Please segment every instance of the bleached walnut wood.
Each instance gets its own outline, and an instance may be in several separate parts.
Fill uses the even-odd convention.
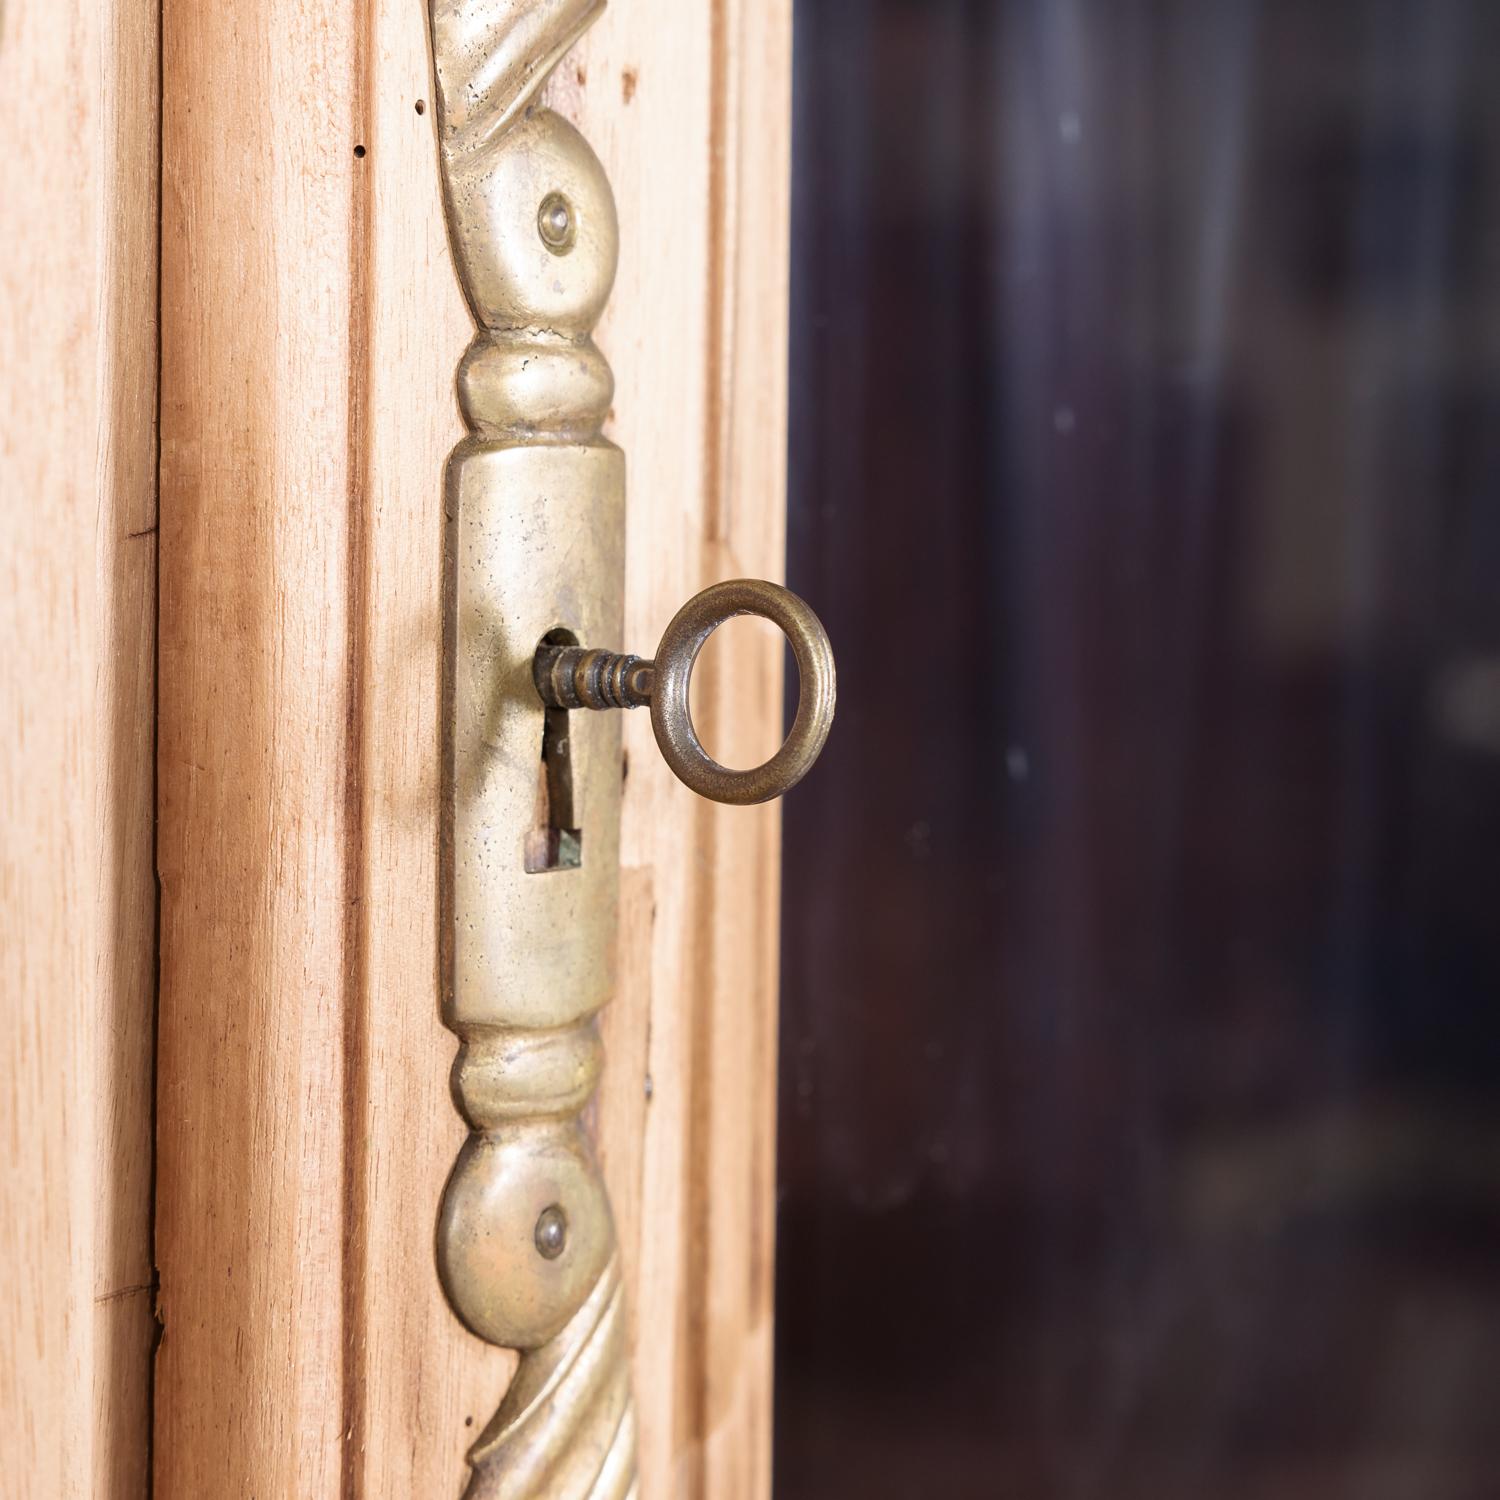
[[[146,1495],[153,1294],[151,1260],[151,1070],[155,891],[151,859],[155,522],[156,7],[141,0],[58,0],[50,5],[7,5],[0,34],[0,203],[7,207],[0,247],[0,365],[7,397],[0,409],[0,722],[0,1099],[0,1497],[135,1500]]]
[[[440,209],[424,7],[394,0],[316,18],[298,5],[248,0],[232,8],[166,0],[164,299],[161,857],[164,890],[158,1194],[163,1330],[156,1395],[155,1479],[161,1496],[458,1494],[466,1468],[451,1435],[492,1408],[505,1388],[511,1358],[463,1331],[446,1306],[433,1266],[432,1228],[444,1179],[465,1134],[447,1087],[453,1042],[439,1015],[436,942],[442,465],[454,439],[453,367],[472,330],[450,263]]]
[[[616,1060],[602,1080],[600,1142],[632,1290],[642,1495],[712,1500],[762,1500],[770,1494],[780,804],[728,809],[692,797],[661,762],[644,716],[629,716],[622,848],[625,876],[619,994],[602,1018],[607,1054],[614,1061],[640,1046],[650,1087]],[[686,8],[677,0],[632,0],[614,5],[554,76],[550,100],[580,124],[604,163],[616,195],[621,231],[620,276],[595,336],[614,366],[618,393],[609,433],[629,455],[626,641],[650,641],[681,600],[716,578],[782,576],[784,550],[791,9],[786,0]],[[747,625],[720,630],[705,655],[696,714],[706,746],[729,765],[759,764],[780,741],[783,642]],[[608,1128],[640,1114],[639,1131]]]
[[[336,1495],[347,1459],[349,1344],[363,1248],[355,1236],[363,1023],[364,709],[353,664],[365,631],[367,233],[368,193],[356,155],[362,37],[340,21],[309,25],[306,7],[284,0],[230,6],[167,0],[163,16],[162,388],[159,835],[161,902],[157,1245],[163,1337],[156,1364],[154,1469],[158,1497]]]
[[[156,1474],[161,1495],[456,1496],[468,1478],[462,1450],[503,1398],[514,1358],[462,1330],[437,1284],[431,1232],[444,1180],[467,1132],[448,1095],[453,1039],[440,1020],[436,942],[442,467],[463,429],[452,374],[473,333],[444,236],[424,4],[403,0],[311,11],[288,0],[165,0],[164,350],[178,365],[164,392],[162,833],[164,923],[160,1173],[163,1334],[156,1401]],[[660,763],[644,715],[626,719],[621,941],[597,1114],[600,1155],[615,1208],[633,1346],[642,1496],[764,1500],[768,1488],[774,1144],[777,809],[714,809],[695,800]],[[781,565],[790,6],[616,0],[553,75],[545,100],[578,124],[607,169],[621,221],[620,275],[594,338],[614,369],[617,391],[603,431],[628,454],[626,641],[653,641],[681,600],[716,577],[778,577]],[[749,695],[698,706],[707,745],[732,765],[761,761],[780,739],[780,639],[727,627],[698,674],[710,699],[729,681]]]

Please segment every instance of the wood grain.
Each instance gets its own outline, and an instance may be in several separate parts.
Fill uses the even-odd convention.
[[[601,1143],[632,1280],[643,1495],[738,1500],[769,1496],[779,872],[779,808],[722,808],[693,798],[663,766],[643,715],[627,724],[621,995],[604,1015],[607,1050]],[[628,460],[627,640],[648,649],[680,602],[708,582],[735,576],[781,578],[784,552],[791,10],[783,0],[686,8],[677,0],[617,2],[558,72],[550,101],[578,122],[608,168],[620,208],[621,276],[596,337],[617,372],[614,436]],[[773,749],[781,722],[782,656],[779,636],[730,626],[705,654],[695,710],[704,740],[728,765],[753,765]],[[643,1026],[650,1096],[640,1132],[608,1128],[647,1083],[629,1065]]]
[[[155,1481],[159,1495],[317,1496],[337,1492],[344,1451],[345,1112],[350,1092],[351,911],[360,899],[356,700],[349,667],[357,608],[358,458],[354,372],[363,365],[354,297],[361,256],[356,218],[358,41],[349,25],[290,1],[230,7],[172,0],[164,6],[159,861],[161,904],[157,1242],[163,1334],[156,1367]]]
[[[7,537],[0,559],[0,711],[7,729],[0,755],[0,1066],[5,1172],[0,1188],[0,1496],[129,1497],[146,1494],[150,1357],[154,1336],[150,1234],[152,1041],[155,891],[151,860],[155,567],[156,7],[141,0],[62,0],[51,6],[7,6],[0,20],[0,200],[10,208],[0,246],[0,359],[9,397],[0,413],[0,496]]]
[[[160,856],[163,910],[158,1247],[164,1331],[158,1362],[155,1471],[161,1497],[459,1494],[464,1449],[504,1391],[511,1358],[464,1333],[443,1302],[433,1263],[433,1224],[444,1177],[465,1134],[447,1094],[455,1042],[438,1021],[435,936],[442,468],[461,431],[451,376],[472,330],[444,242],[422,4],[381,0],[341,9],[274,0],[165,0]],[[720,810],[699,803],[666,773],[642,715],[629,722],[620,994],[605,1015],[610,1059],[597,1117],[633,1292],[644,1495],[746,1500],[768,1493],[778,820],[774,809]],[[696,7],[679,0],[617,0],[553,82],[552,102],[578,121],[610,171],[622,217],[622,271],[598,338],[618,377],[611,434],[626,449],[629,478],[628,644],[648,650],[683,597],[717,576],[779,574],[783,518],[790,5]],[[780,653],[762,635],[729,636],[702,712],[708,742],[730,759],[759,758],[780,715]]]

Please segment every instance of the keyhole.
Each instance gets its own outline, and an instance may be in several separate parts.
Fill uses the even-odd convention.
[[[534,824],[524,841],[524,866],[526,873],[543,873],[582,867],[582,831],[575,824],[569,710],[549,707],[545,710]],[[540,644],[550,646],[575,646],[579,643],[572,632],[560,628],[548,633]]]

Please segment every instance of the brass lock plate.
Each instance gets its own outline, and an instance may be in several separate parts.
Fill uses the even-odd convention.
[[[561,629],[579,640],[618,641],[623,627],[624,458],[611,444],[460,447],[450,465],[448,487],[449,712],[443,716],[452,736],[445,756],[452,788],[444,803],[450,824],[451,911],[443,926],[452,943],[447,1000],[449,1024],[543,1028],[569,1024],[600,1009],[613,991],[621,795],[621,731],[618,716],[544,709],[533,680],[533,660],[541,642]],[[548,863],[533,856],[551,832],[568,835],[570,856]]]

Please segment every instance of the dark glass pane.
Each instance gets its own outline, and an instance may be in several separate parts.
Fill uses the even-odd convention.
[[[790,577],[826,620],[840,658],[840,716],[822,764],[787,803],[777,1393],[777,1500],[993,1500],[1493,1500],[1500,1495],[1500,627],[1500,5],[1446,0],[797,0]]]

